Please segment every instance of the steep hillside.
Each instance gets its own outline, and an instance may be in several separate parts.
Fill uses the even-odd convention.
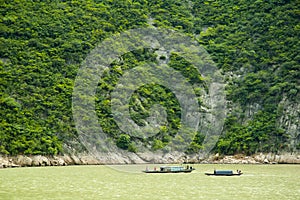
[[[15,0],[1,2],[0,9],[0,154],[35,154],[52,155],[85,151],[85,146],[80,143],[79,136],[75,126],[72,110],[72,96],[75,78],[80,67],[85,58],[99,43],[117,33],[136,28],[144,27],[169,28],[185,34],[195,40],[205,48],[224,76],[226,84],[227,115],[221,136],[213,151],[223,154],[253,154],[259,152],[298,152],[300,148],[300,7],[300,1],[220,0],[193,0],[189,1],[171,0],[148,0],[58,1],[37,1]],[[95,102],[97,115],[102,129],[118,148],[137,153],[147,147],[154,151],[165,148],[174,137],[180,126],[180,106],[173,93],[169,89],[156,84],[149,84],[140,88],[134,93],[130,103],[132,109],[131,116],[137,124],[143,126],[151,111],[151,107],[158,104],[164,107],[167,115],[167,125],[161,127],[158,136],[144,139],[131,137],[119,128],[112,117],[110,95],[120,76],[130,69],[147,62],[157,62],[157,52],[152,49],[143,49],[127,53],[114,63],[98,84]],[[192,84],[199,83],[205,89],[203,77],[197,75],[190,63],[176,55],[171,55],[169,65],[181,73]],[[185,153],[194,153],[201,150],[205,135],[202,129],[194,133],[193,138]]]

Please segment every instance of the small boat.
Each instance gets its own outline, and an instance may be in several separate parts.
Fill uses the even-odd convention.
[[[178,166],[161,166],[158,171],[155,167],[154,170],[151,170],[147,169],[142,172],[149,173],[189,173],[196,169],[195,168],[187,166],[188,167]]]
[[[235,173],[231,170],[214,170],[214,173],[205,173],[205,175],[212,176],[239,176],[243,174],[240,170],[236,170],[238,171]]]

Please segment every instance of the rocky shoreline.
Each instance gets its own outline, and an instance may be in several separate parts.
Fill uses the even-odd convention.
[[[199,155],[188,156],[180,154],[165,154],[157,155],[154,158],[153,155],[139,154],[140,155],[135,154],[130,156],[124,157],[124,155],[115,154],[103,155],[98,159],[89,154],[73,155],[49,156],[44,156],[40,155],[30,156],[23,155],[13,156],[0,156],[0,168],[26,167],[49,166],[56,166],[79,165],[94,165],[117,164],[130,164],[163,163],[165,164],[170,163],[183,163],[206,164],[300,164],[300,154],[287,154],[289,153],[279,155],[270,153],[266,154],[262,153],[250,156],[241,155],[227,156],[223,156],[218,154],[212,155],[205,159],[199,157]]]
[[[266,154],[261,153],[256,155],[248,156],[241,155],[227,156],[220,156],[217,154],[209,158],[208,161],[204,161],[204,162],[218,164],[300,164],[300,154],[287,154],[289,153],[277,155],[279,154],[270,154],[272,153]]]

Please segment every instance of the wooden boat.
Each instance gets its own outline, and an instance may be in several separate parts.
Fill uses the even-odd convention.
[[[151,170],[147,169],[142,172],[149,173],[189,173],[196,169],[192,167],[174,166],[161,166],[158,171],[155,167],[154,170]]]
[[[214,170],[214,173],[205,173],[205,175],[212,176],[239,176],[243,174],[240,170],[237,170],[237,173],[235,173],[231,170]]]

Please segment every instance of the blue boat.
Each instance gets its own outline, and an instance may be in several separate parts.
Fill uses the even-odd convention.
[[[238,171],[235,173],[231,170],[214,170],[214,173],[205,173],[205,175],[212,176],[239,176],[243,174],[240,170],[236,170]]]
[[[196,169],[195,168],[187,166],[188,167],[178,166],[161,166],[158,171],[155,167],[154,170],[151,170],[147,169],[142,172],[149,173],[189,173]]]

